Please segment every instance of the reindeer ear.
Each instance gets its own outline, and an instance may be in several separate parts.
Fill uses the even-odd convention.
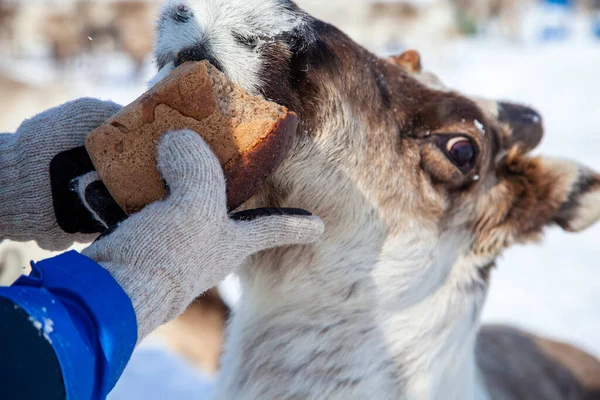
[[[497,117],[500,122],[510,127],[503,139],[505,150],[517,145],[525,152],[529,151],[538,146],[543,137],[544,131],[542,117],[536,110],[522,105],[506,102],[497,102]]]
[[[515,149],[508,154],[505,175],[507,186],[512,194],[511,207],[510,212],[512,223],[517,225],[517,236],[525,240],[531,234],[535,235],[540,232],[544,226],[556,223],[565,230],[571,232],[579,232],[591,226],[600,219],[600,176],[586,167],[572,161],[539,157],[531,158],[517,154]]]
[[[404,69],[410,73],[417,73],[422,71],[421,57],[418,51],[414,50],[408,50],[399,55],[391,56],[388,60]]]
[[[578,165],[576,178],[570,186],[565,200],[560,206],[553,220],[565,230],[571,232],[579,232],[588,228],[600,219],[600,176],[592,171],[588,167]]]

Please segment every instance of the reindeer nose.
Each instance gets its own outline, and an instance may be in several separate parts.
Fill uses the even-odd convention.
[[[201,61],[206,60],[210,62],[211,64],[222,72],[224,72],[221,64],[213,55],[209,46],[208,45],[198,44],[184,49],[180,51],[177,55],[174,63],[176,67],[188,61]]]
[[[529,107],[517,104],[505,102],[499,102],[498,119],[502,122],[508,124],[512,129],[512,136],[509,145],[520,144],[524,150],[529,151],[538,146],[542,139],[544,134],[543,121],[541,115],[535,110]]]

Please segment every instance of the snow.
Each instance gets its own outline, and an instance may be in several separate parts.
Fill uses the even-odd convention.
[[[54,330],[54,322],[52,319],[44,318],[44,323],[43,328],[44,334],[49,334],[53,332]]]
[[[46,340],[52,345],[52,341],[50,335],[54,330],[54,323],[52,319],[45,318],[43,323],[34,318],[30,315],[29,320],[33,325]],[[46,312],[46,308],[42,307],[43,312]],[[17,307],[15,305],[15,310]]]
[[[483,135],[485,135],[486,132],[485,131],[484,125],[479,121],[478,120],[474,120],[474,123],[476,127],[481,133]]]
[[[30,323],[31,321],[33,325],[36,329],[41,331],[43,326],[41,322],[37,320],[33,317],[30,316],[29,319]]]
[[[117,385],[109,395],[106,400],[163,400],[167,399],[203,400],[211,398],[214,388],[214,378],[201,375],[183,360],[179,357],[169,352],[160,340],[153,338],[140,345],[134,354]]]

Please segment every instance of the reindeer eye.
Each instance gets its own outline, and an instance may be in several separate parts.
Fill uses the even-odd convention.
[[[464,136],[456,136],[449,139],[445,144],[445,148],[443,149],[448,158],[464,172],[467,172],[474,166],[477,154],[476,148],[472,143],[470,139]]]

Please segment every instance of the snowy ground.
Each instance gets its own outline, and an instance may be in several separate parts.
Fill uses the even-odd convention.
[[[567,42],[540,45],[529,41],[519,44],[487,40],[462,40],[434,50],[428,49],[423,55],[425,68],[436,72],[448,85],[467,93],[526,103],[535,106],[544,115],[547,132],[539,153],[576,159],[600,171],[600,115],[597,110],[600,105],[600,42],[577,37]],[[577,344],[600,356],[600,225],[576,236],[552,228],[542,244],[510,249],[502,259],[492,277],[492,288],[484,314],[485,321],[517,325],[541,334]],[[211,394],[212,380],[195,374],[183,361],[165,351],[161,343],[155,340],[144,344],[139,348],[121,381],[111,395],[109,400],[162,399],[205,399]],[[134,81],[104,60],[82,60],[101,67],[99,77],[79,76],[77,67],[68,78],[68,97],[91,96],[114,100],[123,104],[132,100],[143,91],[143,80]],[[22,118],[31,114],[10,99],[0,97],[0,110],[8,110]],[[44,81],[44,72],[19,68],[21,79]],[[149,67],[147,78],[152,73]]]
[[[132,358],[120,380],[108,397],[108,400],[200,400],[209,399],[213,393],[214,385],[214,378],[202,376],[188,365],[184,360],[168,351],[158,339],[150,339],[140,346]]]

